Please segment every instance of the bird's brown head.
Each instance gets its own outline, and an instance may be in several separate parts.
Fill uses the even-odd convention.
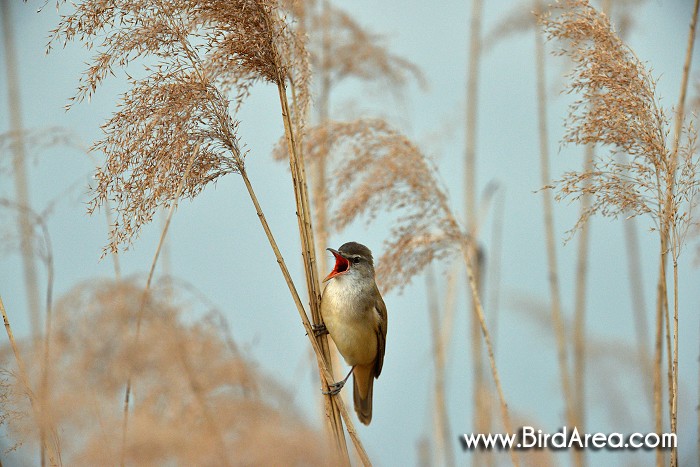
[[[323,281],[323,283],[333,278],[350,272],[354,270],[364,271],[367,270],[374,274],[373,260],[371,251],[365,246],[356,242],[349,242],[344,244],[337,250],[330,248],[327,249],[335,256],[335,264],[333,269]]]

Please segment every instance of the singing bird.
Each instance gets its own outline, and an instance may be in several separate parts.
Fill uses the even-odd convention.
[[[364,245],[354,242],[344,243],[338,250],[327,248],[335,256],[335,266],[323,282],[329,282],[323,292],[321,302],[321,314],[326,327],[338,350],[348,365],[352,367],[345,379],[333,385],[334,393],[340,390],[351,374],[353,374],[354,407],[360,421],[367,426],[372,420],[372,396],[374,379],[379,377],[383,366],[387,329],[387,313],[385,304],[375,282],[375,274],[371,251]]]

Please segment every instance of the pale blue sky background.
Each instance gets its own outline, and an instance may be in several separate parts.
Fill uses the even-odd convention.
[[[533,317],[532,308],[547,313],[548,293],[540,185],[536,112],[533,32],[511,35],[486,52],[482,61],[477,150],[479,192],[492,180],[503,187],[496,199],[504,208],[501,295],[497,334],[497,358],[505,394],[513,413],[527,417],[548,433],[558,430],[564,422],[554,341],[547,326]],[[235,340],[261,368],[284,384],[312,423],[318,423],[316,412],[318,381],[302,326],[239,177],[232,175],[209,187],[192,202],[181,203],[170,230],[170,261],[172,273],[191,282],[226,313]],[[332,115],[384,115],[434,156],[456,211],[461,213],[465,99],[470,2],[442,2],[357,0],[343,5],[361,25],[384,36],[390,50],[418,64],[426,75],[428,90],[409,85],[400,103],[391,98],[382,84],[367,86],[347,81],[332,98]],[[634,343],[633,311],[629,291],[622,222],[596,218],[592,221],[588,297],[589,342],[604,340],[599,363],[588,367],[588,432],[652,432],[653,422],[638,378],[607,364],[606,354],[615,356]],[[402,293],[384,296],[390,318],[384,371],[374,387],[374,418],[370,427],[359,426],[360,435],[375,465],[415,465],[417,439],[432,433],[432,362],[424,279],[421,275]],[[126,89],[122,78],[109,79],[93,100],[66,113],[62,108],[74,91],[88,55],[77,43],[45,55],[48,31],[58,24],[52,1],[37,15],[41,2],[11,2],[19,60],[23,119],[26,128],[65,127],[76,133],[86,146],[100,136],[99,126],[113,112],[118,93]],[[29,165],[31,200],[36,211],[62,195],[48,222],[56,258],[56,297],[80,282],[114,274],[110,260],[98,261],[106,238],[104,215],[86,216],[87,188],[94,164],[80,151],[57,148],[37,154]],[[256,87],[240,115],[240,137],[250,151],[246,165],[268,219],[298,284],[302,284],[291,183],[285,165],[271,161],[270,151],[282,133],[276,90],[269,86]],[[639,57],[653,67],[664,106],[676,104],[692,1],[651,0],[634,7],[635,25],[627,40]],[[680,403],[680,452],[686,466],[696,461],[699,318],[698,269],[690,266],[698,244],[695,239],[684,252],[681,268]],[[472,431],[469,339],[465,291],[461,291],[449,358],[447,394],[454,451],[460,465],[470,464],[470,455],[461,451],[456,436]],[[549,107],[553,177],[582,165],[581,151],[572,147],[558,151],[566,105],[559,95],[564,59],[548,56],[548,77],[552,100]],[[4,251],[0,257],[0,292],[17,335],[26,336],[29,329],[18,254]],[[577,217],[578,205],[555,205],[563,304],[566,315],[572,316],[576,241],[563,245],[565,234]],[[156,246],[161,223],[156,220],[121,258],[123,274],[145,276]],[[653,323],[657,241],[646,219],[638,220],[649,323]],[[332,248],[352,239],[366,244],[380,257],[387,227],[380,223],[367,228],[362,223],[332,237]],[[588,452],[591,464],[651,464],[652,453]],[[484,5],[484,32],[489,32],[518,2],[499,0]],[[0,49],[0,133],[8,130],[5,58]],[[13,197],[14,188],[8,172],[0,171],[0,197]],[[482,230],[486,252],[490,254],[493,225],[491,215]],[[0,223],[5,233],[14,217],[0,210]],[[569,463],[569,453],[559,453],[556,458]],[[700,70],[699,54],[695,54],[694,70]]]

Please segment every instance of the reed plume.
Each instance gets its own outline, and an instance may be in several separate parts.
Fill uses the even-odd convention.
[[[112,7],[107,4],[113,2],[87,1],[77,5],[76,11],[62,18],[58,28],[54,30],[51,45],[60,40],[68,42],[79,38],[88,48],[97,48],[98,52],[81,78],[77,92],[72,101],[88,100],[107,76],[114,74],[114,68],[127,66],[136,59],[165,59],[154,65],[143,64],[147,75],[142,79],[128,78],[132,88],[123,95],[119,110],[102,126],[104,137],[93,145],[93,149],[108,155],[105,164],[96,171],[94,192],[89,211],[93,211],[110,199],[115,204],[116,220],[111,232],[110,251],[117,251],[120,245],[128,245],[161,206],[169,206],[196,142],[201,139],[204,143],[185,188],[185,197],[193,197],[208,183],[227,173],[239,171],[243,161],[235,131],[236,123],[227,116],[228,101],[214,85],[215,76],[202,73],[201,58],[195,52],[191,40],[201,38],[199,31],[206,19],[187,14],[193,5],[182,2],[160,2],[158,10],[142,7],[142,2],[120,2]],[[113,24],[121,24],[119,28],[113,30]]]
[[[427,162],[416,146],[381,119],[365,119],[349,122],[329,122],[322,127],[310,128],[308,137],[309,149],[308,156],[310,160],[322,156],[321,149],[324,145],[316,144],[317,139],[325,141],[330,151],[336,153],[334,168],[328,190],[336,194],[333,209],[336,213],[332,223],[336,229],[341,230],[358,217],[366,215],[369,222],[382,211],[404,210],[403,215],[392,230],[391,240],[386,246],[384,255],[377,265],[377,278],[385,291],[406,285],[414,275],[420,273],[434,258],[443,258],[448,254],[448,250],[461,235],[456,223],[442,215],[447,205],[447,195],[432,174],[434,167]],[[402,246],[410,246],[410,254],[404,256],[401,262],[397,250]]]
[[[59,26],[53,31],[49,49],[59,42],[81,41],[86,47],[98,50],[83,75],[71,104],[90,98],[106,78],[138,59],[146,75],[138,79],[125,72],[131,87],[122,97],[118,111],[101,127],[105,136],[94,144],[93,149],[108,155],[104,165],[97,170],[90,213],[110,199],[115,203],[116,218],[109,247],[113,250],[128,245],[161,206],[169,206],[197,141],[203,142],[186,184],[183,196],[193,198],[209,183],[226,174],[240,172],[245,158],[236,133],[238,123],[228,115],[229,104],[241,105],[251,85],[259,81],[276,82],[289,76],[306,75],[303,58],[298,52],[301,47],[277,11],[275,2],[159,1],[150,6],[138,1],[109,2],[100,0],[88,0],[78,4],[71,14],[62,16]],[[277,23],[265,24],[264,17],[277,18]],[[231,90],[239,92],[232,100],[227,97]],[[276,55],[294,58],[288,63]]]
[[[142,289],[134,279],[121,282],[101,281],[78,285],[57,302],[49,363],[54,379],[43,406],[62,434],[62,456],[66,465],[113,465],[120,455],[121,438],[113,435],[121,429],[121,399],[124,381],[129,373],[139,380],[139,394],[133,401],[130,431],[126,448],[126,460],[129,464],[154,465],[167,463],[209,465],[243,464],[252,465],[270,464],[282,459],[291,464],[327,465],[329,451],[321,434],[304,423],[282,388],[261,373],[233,347],[217,312],[202,310],[197,299],[189,294],[179,284],[159,283],[152,290],[142,325],[142,339],[136,344],[131,337],[130,328],[140,313]],[[8,420],[11,432],[29,444],[33,444],[28,418]],[[35,353],[28,361],[29,380],[39,380],[40,353]],[[26,404],[12,392],[3,410],[26,410]]]
[[[354,79],[367,83],[379,83],[389,86],[391,91],[398,92],[413,80],[425,87],[425,79],[419,67],[408,59],[393,53],[384,44],[383,36],[372,32],[361,25],[342,9],[324,1],[324,7],[319,14],[313,16],[310,22],[312,30],[317,31],[327,28],[329,36],[327,53],[323,53],[323,36],[312,35],[310,41],[310,58],[314,70],[324,70],[329,74],[330,86],[334,87],[343,80]]]
[[[597,154],[591,171],[567,172],[553,187],[558,189],[557,200],[578,199],[585,193],[592,194],[592,205],[580,215],[572,233],[595,214],[612,217],[649,214],[657,227],[664,221],[663,204],[665,188],[672,181],[669,174],[670,150],[668,146],[669,119],[663,107],[659,105],[656,90],[656,82],[644,65],[614,32],[608,18],[583,1],[576,1],[570,11],[564,11],[558,16],[545,15],[540,18],[549,39],[562,41],[563,47],[556,53],[569,56],[575,66],[565,92],[579,96],[571,105],[563,140],[565,144],[596,144],[609,147],[608,156]],[[692,155],[692,144],[681,148],[687,170],[683,174],[684,194],[691,198],[696,185],[691,176],[695,167]],[[631,161],[620,161],[613,156],[622,151],[631,157]]]

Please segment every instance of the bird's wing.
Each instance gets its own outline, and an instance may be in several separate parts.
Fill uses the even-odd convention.
[[[386,346],[387,324],[387,313],[386,306],[380,294],[377,292],[378,299],[375,303],[375,310],[379,317],[376,333],[377,337],[377,357],[375,361],[374,372],[375,378],[378,378],[382,369]]]

